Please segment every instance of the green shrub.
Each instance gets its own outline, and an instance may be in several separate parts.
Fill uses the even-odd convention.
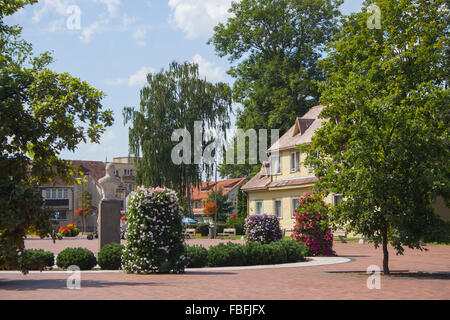
[[[227,228],[227,224],[222,222],[217,222],[217,233],[223,233],[224,229]]]
[[[191,246],[187,246],[186,249],[186,254],[188,261],[187,266],[191,268],[200,268],[205,267],[208,263],[208,253],[207,249],[202,246],[198,245],[195,245]]]
[[[244,250],[242,245],[229,242],[226,244],[220,243],[219,245],[213,246],[209,248],[208,253],[208,265],[212,267],[229,266],[242,266],[247,264],[246,257]]]
[[[282,240],[277,243],[280,245],[285,249],[287,256],[287,262],[291,263],[295,262],[304,261],[307,251],[307,247],[304,245],[299,243],[299,242],[292,240]]]
[[[26,249],[23,253],[19,258],[19,263],[21,271],[25,269],[28,270],[41,270],[41,271],[47,267],[51,268],[54,264],[54,253],[40,249]]]
[[[236,235],[244,235],[244,230],[245,218],[243,217],[237,218],[229,218],[227,221],[227,225],[226,223],[227,228],[232,228],[236,229]]]
[[[248,241],[244,246],[243,249],[245,253],[248,265],[261,265],[268,264],[271,262],[267,259],[269,258],[265,252],[264,247],[261,243],[252,241]]]
[[[268,258],[269,263],[272,264],[282,264],[288,262],[287,255],[285,248],[279,243],[281,242],[270,242],[272,243],[263,245],[264,251]]]
[[[72,265],[78,266],[82,270],[89,270],[96,266],[97,260],[94,255],[90,250],[83,248],[66,248],[57,255],[56,262],[57,266],[61,268],[66,269]]]
[[[98,256],[98,263],[102,270],[118,270],[121,268],[122,254],[124,247],[123,245],[116,243],[112,243],[107,245],[106,245],[99,251]]]
[[[202,236],[208,236],[209,234],[209,224],[207,223],[199,223],[195,225],[196,232],[201,233]]]

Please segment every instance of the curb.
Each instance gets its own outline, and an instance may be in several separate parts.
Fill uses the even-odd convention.
[[[352,260],[348,258],[338,257],[308,257],[306,262],[289,263],[285,264],[267,265],[226,267],[222,267],[194,268],[185,268],[186,274],[193,272],[224,271],[258,270],[270,269],[291,268],[309,267],[329,265],[339,264],[351,262]],[[125,273],[120,270],[89,270],[87,271],[80,271],[81,274],[112,274]],[[29,274],[72,274],[74,271],[65,271],[59,270],[57,271],[29,271],[28,275]],[[0,271],[0,275],[3,274],[23,274],[19,271]]]

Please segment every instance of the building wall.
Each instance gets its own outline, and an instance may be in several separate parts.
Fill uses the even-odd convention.
[[[60,188],[69,190],[69,204],[64,206],[50,206],[51,210],[56,211],[62,210],[66,211],[66,219],[57,220],[58,226],[64,226],[70,223],[76,223],[81,229],[82,225],[82,218],[76,216],[76,211],[78,208],[79,202],[78,200],[85,189],[91,194],[92,198],[91,204],[97,209],[92,216],[86,217],[86,227],[87,231],[93,231],[97,230],[98,209],[102,196],[101,188],[93,177],[86,175],[86,184],[80,185],[77,184],[66,186],[48,187],[42,188],[42,194],[45,199],[46,189],[56,189]],[[119,173],[120,178],[124,184],[129,184],[131,188],[128,190],[122,190],[117,193],[120,194],[120,199],[125,200],[126,196],[135,188],[134,180],[135,168],[133,159],[129,159],[127,156],[122,158],[115,158],[113,163],[120,174]],[[125,170],[132,170],[131,174],[125,176]]]
[[[263,201],[262,213],[271,215],[275,214],[274,203],[275,200],[281,200],[282,215],[280,218],[280,228],[286,230],[287,234],[294,228],[295,220],[293,217],[293,211],[294,209],[292,199],[297,199],[305,193],[312,193],[312,185],[304,185],[306,186],[273,189],[261,191],[248,191],[248,214],[251,215],[256,214],[256,201]],[[333,204],[333,196],[329,195],[325,200],[326,203]]]
[[[284,150],[279,152],[281,165],[281,173],[272,175],[273,181],[283,180],[287,179],[314,176],[314,170],[302,164],[306,160],[307,155],[303,153],[299,153],[299,159],[297,159],[298,167],[298,171],[291,171],[291,152],[296,152],[299,150],[293,149],[288,150]]]

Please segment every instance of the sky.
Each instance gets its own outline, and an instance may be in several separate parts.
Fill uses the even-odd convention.
[[[104,92],[106,96],[102,103],[105,108],[113,110],[116,123],[103,134],[99,144],[81,143],[75,152],[63,152],[60,158],[74,160],[112,161],[114,157],[128,157],[128,125],[123,124],[122,107],[139,107],[140,89],[145,85],[147,73],[157,72],[168,67],[171,62],[195,61],[199,66],[200,75],[212,82],[222,81],[232,84],[233,80],[226,73],[230,66],[226,57],[221,58],[215,54],[213,46],[206,43],[212,35],[214,26],[221,22],[225,22],[229,15],[228,11],[232,0],[41,0],[36,4],[27,6],[4,21],[9,24],[17,24],[23,27],[22,37],[32,44],[36,54],[47,51],[52,53],[55,62],[48,67],[57,72],[66,72],[89,83],[93,87]],[[340,9],[344,14],[360,11],[363,0],[346,0]],[[236,119],[232,116],[232,123]]]

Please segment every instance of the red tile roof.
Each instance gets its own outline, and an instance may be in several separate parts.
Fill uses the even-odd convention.
[[[80,166],[83,171],[95,180],[97,181],[103,177],[104,177],[106,173],[105,169],[106,167],[106,163],[101,161],[90,161],[72,160],[73,164],[77,166]]]
[[[203,182],[199,188],[192,188],[191,200],[205,200],[208,198],[208,194],[212,191],[216,190],[216,185],[214,181],[210,182]],[[245,176],[244,178],[232,179],[217,181],[217,190],[223,187],[223,194],[225,195],[236,188],[246,180]]]

